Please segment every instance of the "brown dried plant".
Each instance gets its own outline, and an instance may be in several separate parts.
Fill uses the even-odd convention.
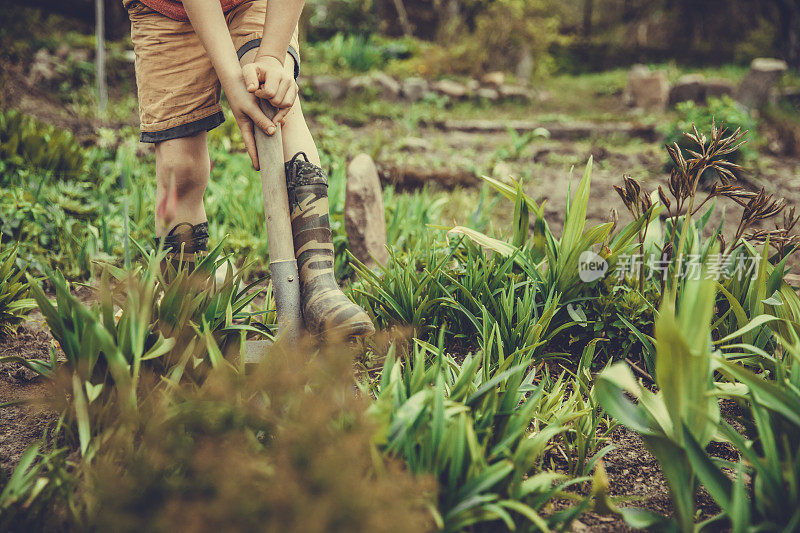
[[[747,131],[737,130],[729,134],[727,129],[712,122],[711,136],[707,137],[699,132],[694,124],[692,126],[693,132],[684,134],[697,148],[684,150],[690,157],[686,157],[682,148],[676,143],[666,148],[674,164],[668,182],[668,189],[675,201],[675,211],[672,210],[672,203],[659,186],[659,197],[670,217],[675,218],[687,212],[694,214],[711,198],[718,195],[723,196],[740,194],[743,190],[732,183],[743,170],[740,166],[727,159],[727,156],[737,151],[746,141],[742,140]],[[695,199],[701,178],[709,170],[715,171],[720,178],[721,184],[714,188],[704,201],[695,207]]]
[[[747,141],[743,139],[747,132],[738,128],[732,132],[713,121],[710,136],[700,133],[693,123],[691,132],[683,133],[693,146],[687,149],[681,148],[677,143],[665,146],[674,165],[669,176],[666,189],[660,185],[657,190],[658,198],[672,224],[671,234],[662,252],[662,258],[670,258],[683,253],[685,233],[681,235],[680,242],[676,243],[679,217],[686,217],[685,223],[701,210],[706,203],[717,197],[728,198],[743,209],[734,238],[728,242],[722,234],[717,236],[723,257],[729,256],[745,239],[760,242],[768,239],[782,257],[800,245],[800,236],[791,234],[798,221],[793,208],[784,218],[784,224],[771,231],[759,230],[746,234],[756,223],[778,216],[785,208],[785,200],[767,194],[765,190],[750,191],[734,183],[743,172],[742,167],[732,161],[730,156],[739,150]],[[636,180],[626,175],[623,179],[623,186],[613,186],[632,215],[636,220],[644,215],[653,205],[651,197]],[[703,200],[698,199],[698,190],[702,177],[708,171],[713,171],[719,179],[710,186]],[[639,234],[639,246],[642,253],[647,229],[646,224]]]
[[[644,254],[644,243],[651,220],[653,209],[653,203],[649,195],[642,191],[641,187],[637,180],[628,175],[623,175],[623,187],[613,185],[625,205],[636,221],[647,213],[647,219],[638,233],[638,243],[640,256]],[[639,273],[638,286],[641,291],[644,285],[644,270],[640,269]]]
[[[770,246],[774,247],[780,260],[800,246],[800,235],[796,234],[792,234],[800,217],[796,216],[794,207],[783,213],[783,226],[775,224],[775,230],[763,230],[757,229],[744,237],[748,240],[763,245],[769,239]]]
[[[719,197],[726,197],[743,208],[742,214],[733,239],[727,242],[724,236],[719,236],[723,257],[734,251],[741,243],[746,231],[758,222],[778,215],[785,208],[785,201],[766,194],[764,189],[758,192],[749,191],[733,183],[743,171],[742,167],[730,160],[729,156],[737,151],[746,141],[742,138],[748,133],[738,128],[731,134],[721,123],[718,127],[715,120],[712,124],[710,137],[699,133],[695,125],[692,125],[692,132],[683,134],[694,144],[694,149],[681,149],[677,143],[666,148],[674,164],[668,183],[668,190],[674,200],[674,205],[661,186],[658,190],[659,198],[673,222],[670,242],[674,241],[678,217],[683,215],[694,216],[709,200]],[[720,181],[712,184],[705,198],[697,203],[697,191],[702,177],[707,170],[714,170]]]

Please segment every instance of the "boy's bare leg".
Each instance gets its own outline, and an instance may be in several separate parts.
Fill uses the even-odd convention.
[[[285,160],[288,161],[298,152],[304,152],[308,157],[310,162],[320,167],[320,157],[311,133],[306,122],[303,114],[299,97],[298,97],[293,106],[287,115],[285,123],[282,127],[282,131],[284,155]]]
[[[205,131],[193,136],[163,141],[155,144],[157,185],[156,190],[156,235],[160,237],[169,232],[171,228],[180,223],[199,224],[207,220],[203,202],[203,198],[210,176],[210,160]]]

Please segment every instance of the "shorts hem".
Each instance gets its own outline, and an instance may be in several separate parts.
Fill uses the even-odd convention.
[[[218,111],[211,115],[188,123],[179,125],[159,131],[149,132],[142,131],[140,135],[140,141],[144,143],[155,143],[178,138],[189,137],[201,132],[210,130],[224,123],[225,119],[224,115],[222,111]]]

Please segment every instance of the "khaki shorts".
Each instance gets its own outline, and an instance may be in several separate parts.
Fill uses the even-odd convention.
[[[159,142],[171,139],[190,136],[215,128],[225,121],[220,104],[221,87],[217,76],[201,42],[189,22],[178,21],[165,17],[137,0],[126,2],[131,22],[131,36],[135,53],[135,67],[138,90],[141,136],[141,142]],[[247,0],[225,14],[231,37],[240,58],[247,52],[260,45],[266,13],[266,0]],[[287,53],[294,59],[296,78],[299,70],[298,41],[296,27]]]

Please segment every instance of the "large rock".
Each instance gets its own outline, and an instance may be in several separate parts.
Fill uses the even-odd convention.
[[[388,256],[385,218],[382,197],[382,190],[376,166],[369,155],[363,153],[356,156],[348,167],[345,206],[345,227],[352,254],[370,268],[374,268],[378,263],[385,265],[388,261]]]
[[[481,79],[481,83],[486,86],[491,88],[498,89],[504,85],[506,77],[504,72],[500,71],[493,71],[485,74]]]
[[[372,87],[372,81],[370,77],[361,75],[363,76],[356,76],[352,78],[348,81],[347,86],[348,90],[352,93],[360,93]]]
[[[56,77],[56,63],[59,62],[57,57],[50,54],[47,49],[41,48],[35,53],[33,62],[31,65],[29,75],[29,82],[36,84],[42,80],[51,81]]]
[[[427,81],[418,77],[412,77],[404,80],[402,84],[401,94],[408,101],[414,102],[422,100],[429,89]]]
[[[509,100],[514,100],[525,103],[531,101],[533,97],[531,91],[525,87],[518,85],[503,85],[498,89],[499,95],[501,98]]]
[[[455,100],[463,98],[467,95],[467,88],[461,83],[451,80],[440,80],[432,84],[432,88],[439,93]]]
[[[788,67],[786,62],[778,59],[764,58],[757,58],[752,61],[750,69],[738,88],[736,97],[738,101],[747,106],[753,108],[758,108],[762,107],[774,99],[774,94],[775,84]]]
[[[335,78],[331,76],[323,75],[312,77],[310,82],[315,92],[331,100],[338,100],[343,98],[347,93],[347,81],[342,79]]]
[[[637,65],[629,72],[627,94],[631,104],[636,107],[653,110],[664,109],[669,99],[669,84],[666,71],[661,70],[651,71],[645,66]]]
[[[724,96],[733,96],[736,91],[736,87],[734,83],[726,80],[714,79],[705,81],[705,88],[706,98],[720,98]]]
[[[669,104],[674,105],[681,102],[690,101],[700,104],[705,103],[706,98],[705,79],[703,75],[699,74],[688,74],[680,77],[676,83],[671,88],[669,94]]]
[[[486,87],[476,89],[475,93],[475,97],[481,99],[487,100],[492,102],[496,101],[500,98],[500,94],[498,90],[494,88]]]
[[[389,75],[379,71],[375,73],[371,76],[373,87],[375,88],[378,95],[382,99],[394,101],[399,99],[401,91],[401,87],[399,82]]]

